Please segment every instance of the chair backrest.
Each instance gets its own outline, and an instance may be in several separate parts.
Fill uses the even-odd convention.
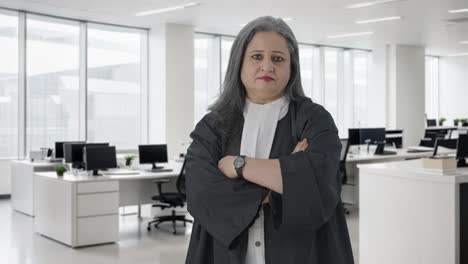
[[[344,162],[346,161],[346,157],[348,153],[349,149],[349,140],[347,139],[340,139],[341,144],[342,146],[340,156],[340,162]]]
[[[185,198],[186,200],[186,196],[185,179],[185,169],[186,161],[187,159],[185,158],[179,175],[177,179],[176,186],[178,192],[184,200]]]

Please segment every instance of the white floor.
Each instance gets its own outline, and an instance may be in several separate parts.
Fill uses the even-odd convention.
[[[0,203],[0,264],[52,264],[57,263],[78,264],[92,264],[111,263],[128,264],[132,263],[145,264],[176,264],[184,263],[186,251],[189,243],[191,225],[187,225],[185,231],[181,224],[178,230],[180,234],[173,236],[170,224],[162,225],[160,229],[152,229],[151,233],[146,230],[146,224],[149,218],[144,218],[141,223],[135,215],[122,216],[120,220],[120,238],[118,243],[74,249],[34,233],[33,228],[33,218],[11,210],[10,200],[2,199]],[[356,261],[358,252],[358,213],[355,209],[347,218],[349,230],[353,246],[353,250]]]

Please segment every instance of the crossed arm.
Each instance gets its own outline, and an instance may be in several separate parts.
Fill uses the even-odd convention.
[[[283,192],[283,183],[279,159],[259,159],[250,157],[246,157],[243,172],[244,177],[246,180],[282,194]],[[237,178],[238,176],[234,166],[235,156],[224,156],[218,163],[218,167],[225,176],[229,178]],[[295,153],[299,151],[304,151],[308,146],[307,138],[305,138],[298,143],[292,153]]]

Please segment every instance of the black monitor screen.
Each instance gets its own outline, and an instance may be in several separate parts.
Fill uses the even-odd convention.
[[[55,142],[55,158],[64,158],[64,144],[69,143],[80,143],[82,144],[86,142],[84,141],[65,141],[61,142]]]
[[[360,132],[360,138],[361,144],[369,143],[372,144],[381,143],[385,141],[385,128],[362,128]]]
[[[167,151],[167,145],[165,144],[160,144],[158,145],[139,145],[139,157],[140,163],[144,164],[151,163],[164,163],[168,162]]]
[[[459,159],[463,159],[467,157],[468,157],[468,135],[464,134],[466,135],[459,135],[458,140],[457,147],[457,151],[456,158]]]
[[[92,170],[96,171],[100,169],[116,168],[117,166],[116,155],[116,151],[115,146],[92,146],[86,145],[84,148],[84,153],[83,157],[85,165],[86,170]]]
[[[348,132],[349,145],[357,145],[361,144],[360,137],[360,129],[356,128],[350,128],[349,127]]]
[[[86,146],[109,146],[109,143],[65,143],[64,146],[64,154],[65,162],[68,163],[83,163],[83,148]]]

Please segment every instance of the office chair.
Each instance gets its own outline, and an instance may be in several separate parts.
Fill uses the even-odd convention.
[[[457,139],[443,139],[437,138],[435,144],[434,149],[433,156],[437,156],[438,152],[438,147],[440,146],[444,147],[448,149],[457,149]]]
[[[426,131],[423,139],[420,140],[419,146],[429,147],[433,148],[435,144],[436,139],[440,138],[444,140],[445,134],[441,134],[436,132]]]
[[[341,195],[342,185],[347,184],[348,180],[348,179],[346,171],[346,159],[349,149],[349,140],[347,139],[340,139],[341,145],[342,145],[341,149],[339,167],[338,191],[338,192],[341,197]],[[345,214],[349,214],[350,212],[348,209],[344,208],[344,210]]]
[[[160,202],[160,204],[153,205],[153,207],[161,207],[161,209],[172,208],[172,214],[167,216],[161,216],[155,217],[152,221],[148,222],[147,230],[150,231],[152,223],[156,229],[160,223],[171,221],[172,222],[173,230],[173,234],[176,234],[176,221],[182,221],[185,227],[187,222],[192,223],[193,221],[185,218],[185,215],[176,215],[175,208],[179,206],[184,207],[186,201],[185,178],[185,168],[186,160],[184,160],[181,171],[177,179],[176,186],[178,192],[163,192],[162,187],[163,184],[170,182],[170,179],[159,179],[154,181],[157,185],[159,195],[152,196],[152,200]]]

